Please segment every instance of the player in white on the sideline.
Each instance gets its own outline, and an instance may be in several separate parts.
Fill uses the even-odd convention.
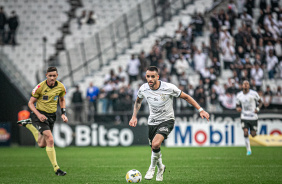
[[[248,138],[249,134],[248,132],[250,128],[252,137],[256,136],[258,117],[257,113],[258,113],[262,105],[262,102],[257,92],[253,90],[250,90],[250,86],[248,81],[244,80],[242,86],[243,90],[237,94],[236,101],[237,106],[236,109],[239,112],[241,112],[241,123],[244,133],[245,141],[247,152],[247,156],[252,154],[250,145],[249,136]]]
[[[162,181],[164,172],[166,167],[162,163],[160,148],[162,143],[167,137],[173,129],[175,120],[173,106],[173,97],[179,97],[185,100],[196,108],[199,112],[201,118],[205,118],[209,121],[209,114],[201,108],[197,102],[190,96],[183,92],[174,85],[170,83],[159,81],[158,68],[150,65],[146,72],[146,77],[147,83],[143,84],[138,91],[137,98],[135,102],[133,114],[131,119],[128,125],[135,127],[137,124],[137,114],[141,106],[142,99],[145,97],[149,105],[150,115],[148,120],[149,134],[149,143],[151,147],[152,151],[151,156],[151,164],[144,178],[148,180],[152,179],[154,175],[156,165],[158,168],[158,173],[157,171],[156,181]]]

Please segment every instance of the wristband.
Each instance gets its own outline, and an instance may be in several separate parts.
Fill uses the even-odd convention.
[[[62,114],[66,115],[66,109],[65,108],[61,108],[61,114]]]
[[[198,110],[199,114],[202,110],[203,112],[203,108],[199,108]]]
[[[258,107],[256,107],[256,111],[259,112],[260,110],[260,108]]]

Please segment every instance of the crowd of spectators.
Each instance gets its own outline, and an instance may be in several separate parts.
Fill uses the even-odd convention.
[[[18,28],[19,24],[19,19],[15,11],[12,11],[10,16],[8,17],[7,17],[3,6],[0,6],[0,45],[5,45],[9,44],[14,46],[15,45],[17,44],[16,39],[16,32]]]
[[[81,15],[77,17],[77,19],[78,29],[82,29],[81,28],[84,24],[88,25],[92,25],[97,23],[97,16],[94,11],[89,11],[87,15],[87,11],[85,10],[84,9],[81,13]]]
[[[142,52],[138,54],[133,54],[126,67],[120,66],[117,74],[113,69],[105,76],[104,85],[100,90],[97,98],[102,104],[102,113],[131,111],[140,85],[146,82],[145,75],[148,66],[157,66],[159,69],[160,80],[167,82],[171,82],[178,86],[181,90],[192,96],[203,108],[207,108],[211,112],[218,112],[222,110],[235,110],[236,106],[236,94],[242,90],[242,81],[247,80],[251,83],[251,89],[258,91],[263,101],[263,109],[273,109],[282,104],[281,85],[276,86],[278,90],[274,90],[268,85],[265,90],[262,88],[263,80],[274,81],[274,79],[282,79],[282,49],[281,45],[282,27],[282,9],[279,5],[279,0],[271,0],[271,5],[263,5],[267,1],[260,0],[260,16],[256,19],[254,11],[255,5],[253,0],[242,0],[234,1],[230,0],[227,7],[211,13],[207,22],[200,13],[195,13],[192,17],[192,21],[185,27],[180,21],[178,27],[175,31],[175,37],[164,37],[156,41],[149,53]],[[196,37],[203,36],[205,27],[210,30],[209,43],[202,42],[201,47],[196,47],[195,44]],[[193,110],[193,108],[180,99],[176,99],[174,104],[177,111]],[[189,70],[193,74],[198,74],[200,78],[197,85],[192,86],[195,82],[188,81]],[[222,73],[227,71],[232,74],[226,83],[220,83],[220,81],[225,81],[226,77]]]

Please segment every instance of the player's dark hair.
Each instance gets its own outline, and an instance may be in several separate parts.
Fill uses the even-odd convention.
[[[249,84],[249,81],[247,80],[243,80],[242,84],[244,84],[244,82],[248,82]]]
[[[147,70],[150,71],[156,71],[158,74],[158,68],[155,66],[149,66]]]
[[[46,73],[56,71],[58,74],[57,68],[55,67],[50,67],[48,68]]]

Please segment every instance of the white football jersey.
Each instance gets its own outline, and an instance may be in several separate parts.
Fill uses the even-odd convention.
[[[236,100],[236,104],[239,105],[241,105],[242,109],[241,114],[241,119],[248,120],[257,120],[258,118],[257,114],[255,113],[256,105],[260,99],[260,97],[256,91],[250,89],[248,93],[246,94],[242,93],[244,92],[242,91],[237,94]]]
[[[173,104],[173,98],[175,97],[179,97],[181,93],[181,90],[179,89],[174,85],[166,82],[160,81],[160,86],[157,90],[153,90],[149,87],[148,83],[143,84],[140,88],[138,92],[138,97],[141,98],[145,98],[147,101],[149,105],[150,115],[149,114],[148,124],[151,125],[157,125],[165,121],[172,120],[170,119],[175,119],[174,115]]]

